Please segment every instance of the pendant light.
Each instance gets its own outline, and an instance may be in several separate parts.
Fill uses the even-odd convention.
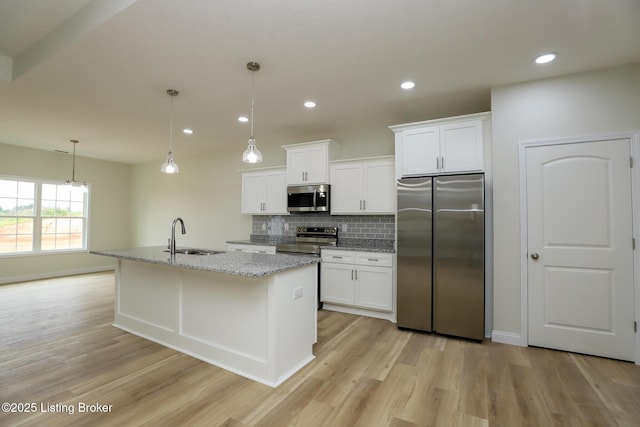
[[[161,169],[161,173],[172,174],[176,174],[179,172],[179,168],[173,157],[173,152],[172,154],[173,146],[173,102],[175,97],[178,96],[179,92],[173,89],[168,89],[167,93],[171,98],[171,106],[170,129],[170,143],[166,161],[162,164]]]
[[[251,109],[251,130],[250,137],[248,141],[248,148],[244,151],[242,159],[244,163],[258,163],[262,162],[262,155],[256,146],[256,142],[254,136],[254,91],[255,73],[260,69],[260,65],[255,62],[248,62],[246,68],[252,72],[252,86]]]
[[[75,188],[79,188],[81,191],[86,192],[87,190],[87,186],[86,182],[79,182],[75,181],[75,174],[76,152],[76,146],[79,141],[77,140],[69,140],[73,145],[73,153],[72,170],[72,174],[71,179],[65,180],[64,184]]]

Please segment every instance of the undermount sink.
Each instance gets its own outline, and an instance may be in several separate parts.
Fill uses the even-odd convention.
[[[212,255],[216,254],[223,253],[223,251],[201,250],[203,249],[176,249],[175,253],[177,254],[194,255]],[[171,252],[168,250],[164,250],[164,252]]]

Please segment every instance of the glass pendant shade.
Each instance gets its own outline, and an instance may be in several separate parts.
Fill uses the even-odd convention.
[[[88,190],[87,184],[83,182],[79,182],[68,180],[64,182],[64,186],[65,185],[71,186],[73,190],[78,190],[82,192],[87,192]]]
[[[176,90],[172,89],[168,89],[167,94],[172,97],[171,100],[171,113],[169,131],[170,136],[169,141],[169,149],[166,160],[161,166],[161,172],[168,174],[175,174],[179,173],[179,168],[174,159],[172,151],[173,149],[173,104],[174,98],[180,93]]]
[[[166,161],[162,164],[161,168],[161,172],[163,173],[170,174],[174,174],[179,172],[179,168],[177,164],[174,159],[171,151],[169,151]]]
[[[255,138],[251,137],[248,144],[248,148],[244,151],[242,159],[244,163],[257,163],[262,162],[262,155],[256,146]]]

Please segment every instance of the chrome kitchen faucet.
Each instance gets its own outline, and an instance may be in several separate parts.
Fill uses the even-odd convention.
[[[184,223],[182,219],[182,218],[179,217],[175,219],[174,220],[172,224],[171,237],[169,243],[169,248],[170,254],[171,256],[175,256],[176,252],[175,235],[175,231],[176,223],[179,221],[181,224],[182,230],[182,234],[186,234],[186,231]]]

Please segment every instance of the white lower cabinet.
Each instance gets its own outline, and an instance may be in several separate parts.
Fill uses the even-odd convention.
[[[393,312],[393,254],[388,253],[329,250],[322,250],[321,275],[321,301],[331,309],[335,309],[334,305],[363,309],[354,313],[367,315],[368,310],[387,312]],[[388,316],[380,316],[370,312],[376,317],[388,318]],[[342,311],[353,312],[348,310],[338,310]]]
[[[275,246],[267,245],[240,244],[227,244],[227,250],[237,252],[257,253],[270,254],[275,254],[276,250]]]

